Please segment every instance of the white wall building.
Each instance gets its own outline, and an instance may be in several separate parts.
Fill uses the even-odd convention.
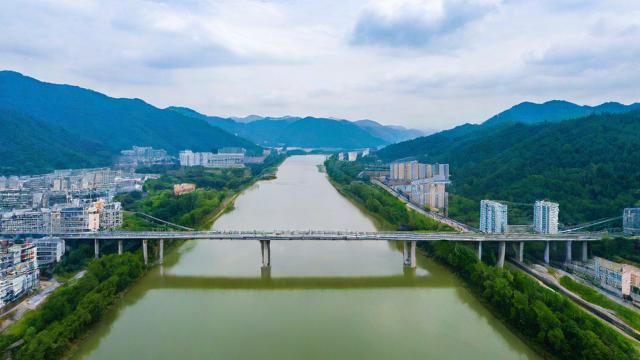
[[[65,242],[63,239],[55,237],[45,237],[43,238],[36,239],[32,242],[36,245],[37,251],[37,259],[39,267],[47,266],[51,264],[59,262],[62,258],[65,252]]]
[[[179,153],[180,165],[183,166],[200,166],[214,168],[220,168],[243,167],[244,163],[245,154],[243,149],[241,149],[236,152],[220,152],[216,154],[209,152],[193,152],[190,150],[184,150]],[[223,151],[229,151],[227,150],[220,150]]]
[[[547,201],[537,201],[534,203],[533,220],[533,228],[535,232],[545,234],[558,234],[558,224],[559,204]]]
[[[487,200],[482,200],[480,206],[480,231],[486,233],[506,233],[508,228],[508,210],[507,205],[495,201]]]
[[[623,214],[623,227],[625,235],[640,235],[640,208],[625,208]]]

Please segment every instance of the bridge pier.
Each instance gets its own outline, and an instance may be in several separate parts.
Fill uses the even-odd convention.
[[[272,266],[271,265],[270,258],[270,240],[260,240],[261,247],[262,261],[262,266],[263,268]]]
[[[123,240],[118,240],[118,255],[122,255],[123,251]]]
[[[567,242],[566,240],[566,252],[565,261],[566,263],[570,263],[572,260],[572,255],[571,251],[572,241],[568,240]]]
[[[144,264],[145,266],[148,265],[148,241],[147,239],[143,239],[142,242]]]
[[[544,253],[544,260],[545,264],[549,264],[550,260],[550,242],[548,241],[546,241]]]
[[[403,244],[403,263],[405,267],[416,268],[416,241],[404,241]]]
[[[164,256],[164,241],[165,240],[161,239],[159,241],[159,251],[158,255],[159,259],[158,258],[159,264],[163,264]]]
[[[96,260],[98,257],[99,259],[99,241],[98,239],[94,239],[94,252]]]
[[[483,242],[479,241],[477,243],[477,252],[478,260],[481,261],[482,261],[482,243]]]
[[[587,241],[583,241],[582,244],[582,253],[581,251],[582,258],[582,262],[587,262],[588,260],[588,243]]]
[[[497,266],[501,268],[504,266],[505,255],[506,249],[506,244],[504,241],[500,241],[502,242],[499,242],[499,250],[498,255]]]
[[[520,243],[519,241],[518,256],[518,261],[522,263],[523,262],[524,250],[524,243],[522,240]]]

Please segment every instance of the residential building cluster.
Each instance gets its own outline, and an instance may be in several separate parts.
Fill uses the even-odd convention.
[[[179,153],[180,166],[184,166],[188,167],[195,166],[201,166],[209,168],[239,168],[244,167],[246,150],[241,148],[220,148],[217,153],[207,152],[194,152],[190,150],[184,150]]]
[[[445,186],[450,183],[449,176],[449,164],[425,164],[415,161],[400,161],[394,162],[389,165],[389,175],[387,182],[390,187],[408,197],[411,202],[420,206],[429,208],[447,214],[448,210],[448,193]]]
[[[640,208],[625,208],[623,212],[623,230],[625,235],[634,236],[640,235]]]
[[[117,168],[132,169],[143,166],[162,165],[167,165],[175,163],[175,158],[168,155],[164,149],[155,149],[151,147],[145,147],[133,146],[132,149],[122,150],[120,156],[117,160],[116,165]]]
[[[39,281],[39,270],[38,266],[36,245],[33,243],[16,244],[8,241],[0,241],[0,307],[4,307],[8,304],[17,300],[28,293],[38,285]]]

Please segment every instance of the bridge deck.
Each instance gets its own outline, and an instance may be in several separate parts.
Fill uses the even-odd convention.
[[[108,231],[73,233],[55,234],[49,234],[69,240],[112,240],[173,239],[222,240],[254,240],[294,241],[307,240],[346,241],[440,241],[438,240],[465,242],[498,242],[503,241],[507,242],[560,241],[596,241],[601,240],[603,234],[594,233],[548,234],[495,234],[436,232],[429,233],[423,232],[365,232],[343,231],[275,231]]]

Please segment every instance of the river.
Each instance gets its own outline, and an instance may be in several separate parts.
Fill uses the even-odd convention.
[[[382,242],[281,242],[271,241],[271,274],[261,276],[259,242],[190,241],[166,257],[164,266],[155,268],[132,288],[80,344],[72,358],[97,360],[118,359],[355,359],[425,358],[442,359],[539,359],[537,355],[488,312],[450,272],[429,259],[419,256],[416,273],[404,273],[401,251],[393,244]],[[327,229],[375,230],[372,221],[336,191],[317,167],[324,160],[323,156],[295,156],[287,159],[279,169],[277,179],[257,183],[237,198],[234,210],[220,217],[213,226],[217,229]]]

